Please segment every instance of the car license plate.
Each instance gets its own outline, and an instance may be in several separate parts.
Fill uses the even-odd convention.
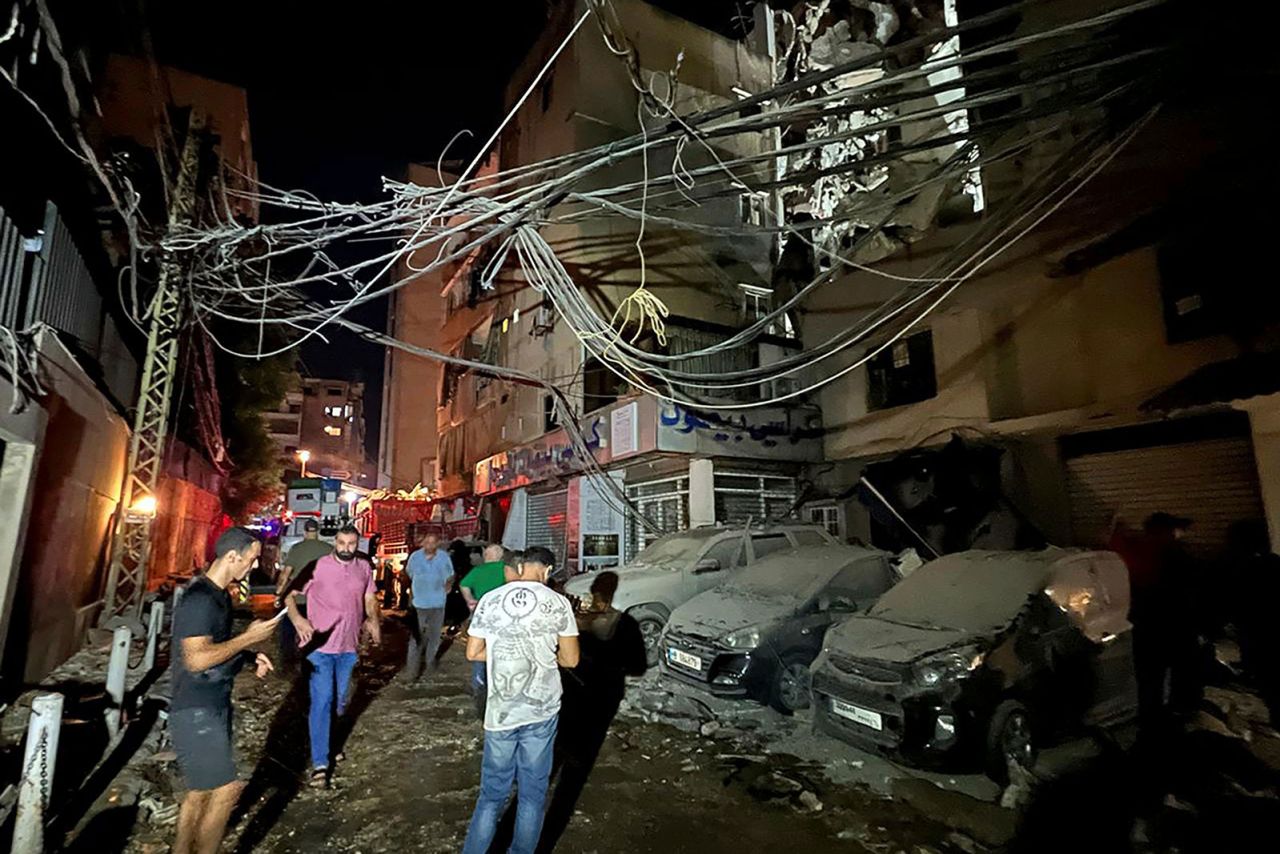
[[[700,657],[690,654],[678,649],[671,647],[669,650],[669,661],[676,664],[696,670],[701,670],[702,664]]]
[[[883,728],[882,717],[879,713],[833,699],[832,704],[833,712],[843,717],[880,732]]]

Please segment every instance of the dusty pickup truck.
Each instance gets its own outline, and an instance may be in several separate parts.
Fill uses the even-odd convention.
[[[661,537],[642,550],[633,560],[619,569],[620,583],[613,602],[614,607],[627,613],[637,620],[644,638],[651,667],[658,664],[660,635],[672,611],[694,596],[727,581],[744,568],[773,553],[798,547],[835,543],[834,538],[823,528],[813,525],[781,523],[747,527],[713,526],[676,532]],[[565,586],[565,592],[581,599],[588,599],[595,572],[573,577]]]
[[[765,558],[736,574],[732,580],[696,596],[673,612],[662,640],[662,670],[665,676],[695,685],[719,696],[756,699],[787,714],[809,706],[809,666],[821,648],[829,627],[872,605],[899,579],[890,554],[874,549],[832,544],[789,550]]]
[[[1128,573],[1120,558],[1112,552],[1051,549],[1038,552],[966,552],[944,556],[921,567],[885,594],[867,614],[854,616],[831,631],[811,670],[815,729],[917,766],[961,770],[982,767],[997,780],[1005,778],[1010,762],[1031,768],[1040,746],[1076,729],[1119,723],[1136,715],[1136,683],[1133,672]]]

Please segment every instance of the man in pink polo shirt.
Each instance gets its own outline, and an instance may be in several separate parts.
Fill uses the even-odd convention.
[[[298,592],[289,593],[286,605],[301,647],[313,647],[307,658],[311,665],[309,722],[312,762],[311,785],[321,787],[327,785],[330,762],[330,732],[335,703],[338,716],[344,713],[362,629],[367,630],[376,645],[381,641],[379,606],[371,564],[357,555],[359,532],[349,524],[337,532],[333,554],[316,560],[313,576],[300,591],[307,603],[307,616],[301,615],[297,603]]]

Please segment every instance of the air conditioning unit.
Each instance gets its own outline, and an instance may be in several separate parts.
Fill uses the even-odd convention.
[[[555,316],[550,306],[546,305],[539,305],[535,311],[531,334],[535,337],[541,337],[553,331],[555,323]]]

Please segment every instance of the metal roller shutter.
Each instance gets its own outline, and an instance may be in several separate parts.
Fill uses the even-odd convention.
[[[558,562],[565,560],[566,552],[567,508],[567,490],[529,496],[526,529],[526,547],[542,546],[550,549]]]
[[[1078,545],[1097,546],[1106,544],[1117,514],[1129,527],[1138,527],[1152,512],[1163,511],[1195,520],[1187,539],[1188,548],[1208,556],[1216,553],[1225,543],[1227,529],[1233,522],[1264,517],[1253,450],[1248,437],[1235,437],[1089,454],[1069,459],[1066,464],[1074,536]]]

